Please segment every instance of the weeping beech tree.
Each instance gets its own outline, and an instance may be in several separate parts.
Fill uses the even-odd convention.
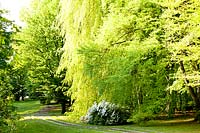
[[[196,119],[199,119],[198,115],[199,109],[199,57],[199,14],[200,6],[197,0],[162,1],[158,0],[138,0],[134,1],[130,0],[78,0],[74,1],[68,0],[61,0],[61,9],[59,15],[59,25],[65,38],[64,52],[60,64],[60,70],[67,69],[65,80],[72,83],[70,90],[75,100],[74,109],[74,113],[77,117],[85,114],[94,101],[106,100],[124,106],[130,107],[135,114],[143,113],[153,115],[162,112],[166,107],[169,101],[174,102],[170,106],[175,105],[177,101],[172,99],[180,92],[189,92],[196,106],[197,114]],[[178,91],[170,96],[166,90],[168,89]],[[133,119],[137,118],[136,114]]]
[[[91,86],[91,80],[87,78],[83,72],[83,63],[80,57],[77,53],[77,49],[82,45],[94,39],[97,33],[99,27],[102,22],[101,17],[102,17],[101,6],[101,1],[97,0],[78,0],[74,1],[68,0],[62,0],[61,3],[61,10],[59,16],[59,23],[61,27],[62,32],[65,37],[64,53],[62,56],[60,63],[60,70],[66,69],[67,71],[65,79],[66,82],[73,82],[69,92],[72,92],[72,99],[76,99],[74,107],[74,112],[79,116],[84,115],[93,102],[96,98],[97,91]]]
[[[167,98],[165,89],[168,83],[166,77],[168,73],[165,67],[168,63],[164,60],[168,51],[162,47],[163,43],[158,36],[164,33],[159,29],[160,25],[159,20],[163,12],[161,6],[156,3],[148,1],[127,1],[122,3],[124,4],[113,3],[110,9],[110,13],[105,16],[103,24],[100,28],[95,43],[91,43],[80,48],[79,52],[84,58],[84,72],[86,72],[92,81],[93,86],[97,87],[99,100],[104,99],[121,105],[122,106],[129,107],[133,113],[133,119],[137,119],[143,114],[150,116],[157,114],[164,110]]]
[[[162,43],[159,39],[159,35],[163,33],[158,29],[161,25],[157,22],[162,14],[162,10],[161,6],[153,2],[147,1],[127,1],[121,0],[117,1],[107,0],[81,0],[77,1],[63,0],[61,3],[61,11],[59,15],[59,24],[61,25],[63,34],[65,37],[64,53],[60,63],[60,69],[67,69],[66,80],[72,82],[72,86],[70,90],[75,100],[74,109],[74,114],[78,116],[84,115],[94,101],[98,101],[105,100],[125,106],[129,107],[137,112],[141,110],[151,114],[160,112],[164,103],[165,97],[165,90],[167,83],[165,79],[166,72],[165,69],[166,63],[162,59],[165,55],[166,51],[162,49]]]

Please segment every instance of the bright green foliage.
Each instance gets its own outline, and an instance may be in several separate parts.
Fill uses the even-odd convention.
[[[162,17],[163,23],[163,27],[165,31],[165,40],[167,47],[168,48],[170,52],[171,64],[175,64],[179,66],[176,72],[172,77],[176,79],[175,80],[173,84],[170,88],[171,89],[177,90],[181,92],[187,91],[191,94],[193,101],[194,101],[197,112],[200,110],[200,89],[199,87],[200,83],[199,72],[200,68],[199,67],[200,63],[199,60],[200,56],[199,52],[200,48],[199,46],[200,42],[200,30],[199,26],[200,16],[199,12],[200,10],[200,5],[198,0],[189,0],[185,1],[179,0],[181,1],[174,1],[164,2],[162,6],[166,6],[166,10]]]
[[[63,87],[62,80],[63,80],[61,76],[56,74],[57,66],[58,68],[61,53],[61,49],[63,44],[62,39],[58,27],[55,26],[56,21],[56,17],[58,13],[59,9],[59,0],[37,0],[33,2],[31,8],[24,11],[23,16],[23,20],[27,23],[26,27],[22,29],[21,33],[19,33],[17,37],[21,42],[15,46],[16,52],[17,50],[15,65],[17,69],[24,69],[28,71],[27,79],[28,83],[29,92],[33,92],[36,97],[42,96],[42,103],[48,103],[54,98],[59,101],[66,101],[68,97],[64,96],[64,92],[69,88]]]
[[[9,65],[10,60],[13,53],[11,46],[12,39],[12,35],[14,32],[12,28],[13,28],[13,26],[12,22],[2,16],[6,12],[2,10],[0,10],[0,132],[9,132],[13,131],[14,127],[14,121],[16,118],[14,114],[14,109],[11,104],[12,99],[11,88],[9,73],[8,71]]]
[[[158,113],[164,109],[165,99],[165,90],[167,83],[165,79],[167,74],[165,67],[167,65],[163,59],[166,55],[166,50],[163,49],[161,42],[156,35],[161,34],[158,29],[160,25],[158,21],[162,13],[162,8],[158,4],[151,2],[127,2],[127,8],[115,7],[115,12],[110,13],[100,30],[97,40],[98,44],[89,44],[93,47],[83,47],[79,53],[84,55],[85,66],[84,72],[88,73],[89,76],[93,82],[91,83],[98,89],[99,99],[105,99],[129,107],[134,110],[134,113],[138,112],[146,112],[150,115]]]
[[[15,47],[17,51],[15,58],[15,70],[27,69],[27,80],[25,84],[29,86],[34,92],[39,90],[50,99],[62,97],[56,100],[64,101],[68,98],[63,93],[69,89],[67,94],[72,96],[75,101],[73,111],[71,115],[77,119],[81,116],[85,115],[89,107],[96,101],[98,102],[104,100],[129,108],[132,112],[134,121],[138,121],[153,118],[153,116],[162,112],[168,108],[168,114],[173,113],[176,106],[182,110],[184,106],[188,104],[189,98],[183,100],[183,95],[177,93],[176,91],[184,92],[188,87],[198,111],[200,101],[199,88],[199,31],[198,23],[199,15],[199,2],[195,0],[181,1],[139,0],[73,0],[52,0],[37,0],[32,4],[32,8],[24,12],[24,21],[27,22],[27,27],[22,30],[18,38],[23,41]],[[63,87],[62,81],[64,77],[63,71],[66,72],[65,79],[66,87]],[[62,75],[57,77],[56,72],[60,60],[59,71]],[[61,34],[64,36],[64,45],[62,50],[61,48],[63,44]],[[170,94],[167,88],[174,91]],[[62,57],[60,51],[64,50]],[[173,78],[169,78],[172,74]],[[56,27],[55,23],[59,24]]]
[[[68,82],[72,82],[72,85],[70,89],[71,90],[73,99],[77,99],[76,100],[75,104],[78,106],[74,106],[75,110],[74,115],[78,115],[78,117],[85,114],[87,110],[96,98],[96,90],[92,88],[91,84],[91,80],[87,78],[82,69],[83,69],[83,63],[81,58],[77,54],[77,50],[81,45],[86,43],[95,37],[98,28],[101,22],[101,18],[102,14],[101,9],[101,2],[98,0],[81,0],[75,1],[65,0],[60,2],[62,6],[61,9],[59,16],[59,22],[62,27],[62,32],[65,36],[64,54],[63,55],[61,59],[61,61],[60,70],[65,69],[67,70],[66,77],[66,81]],[[86,102],[85,99],[89,99]]]
[[[200,5],[198,1],[193,0],[189,0],[187,1],[170,2],[166,3],[167,9],[164,15],[163,13],[163,19],[166,23],[163,27],[165,28],[166,36],[166,40],[167,46],[171,53],[171,61],[179,64],[179,62],[183,62],[186,72],[187,73],[182,73],[180,68],[179,70],[178,70],[176,75],[175,76],[178,80],[174,83],[174,87],[178,81],[182,85],[184,84],[184,80],[187,79],[191,82],[186,85],[188,86],[192,86],[194,87],[199,86],[199,71],[197,67],[198,67],[199,63],[198,61],[200,56],[198,50],[199,52],[199,38],[200,30],[198,26],[199,24],[199,20],[200,14],[199,16]],[[181,89],[182,89],[182,86],[178,87],[178,86],[174,88]]]
[[[47,0],[45,0],[40,2],[36,0],[33,4],[33,9],[23,14],[28,15],[24,17],[25,22],[27,22],[27,27],[23,29],[21,33],[19,34],[20,38],[23,42],[17,47],[18,51],[17,51],[19,55],[18,56],[16,66],[18,65],[19,67],[22,65],[29,67],[29,79],[30,77],[32,83],[36,85],[43,87],[44,90],[47,89],[47,91],[54,79],[53,79],[55,75],[56,69],[58,65],[59,59],[60,58],[58,50],[62,45],[62,41],[57,28],[54,26],[56,14],[56,11],[58,11],[58,1],[55,1],[57,0],[51,2]]]
[[[165,104],[165,89],[168,82],[164,79],[167,74],[165,68],[166,64],[163,58],[166,56],[167,52],[162,45],[162,39],[159,37],[164,33],[159,28],[161,25],[159,19],[163,12],[163,8],[155,2],[151,1],[106,1],[102,0],[99,4],[94,13],[87,16],[85,14],[94,8],[87,9],[87,4],[83,2],[76,3],[65,0],[66,4],[62,3],[61,16],[60,21],[66,39],[65,41],[63,59],[61,63],[61,68],[67,68],[68,72],[67,71],[66,79],[73,81],[71,90],[76,100],[74,107],[74,111],[76,114],[83,115],[91,104],[95,101],[99,101],[105,99],[111,102],[130,107],[132,110],[148,112],[150,114],[158,113],[163,109],[161,105]],[[92,27],[89,25],[81,25],[89,22],[93,24]],[[84,11],[80,10],[83,8],[78,8],[79,6],[84,7]],[[68,6],[67,11],[64,10],[66,5]],[[88,0],[87,3],[93,3],[89,0]],[[99,16],[101,21],[97,21]],[[85,18],[83,19],[75,20],[78,18]],[[95,28],[96,31],[90,30]]]

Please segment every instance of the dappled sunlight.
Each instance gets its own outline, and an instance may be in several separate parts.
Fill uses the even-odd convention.
[[[194,122],[194,118],[190,118],[186,119],[182,119],[168,120],[163,121],[165,120],[161,121],[158,122],[162,123],[171,123],[178,124],[185,123],[189,123]]]
[[[36,116],[32,115],[34,116],[25,116],[20,119],[21,121],[26,120],[32,119],[36,119],[49,120],[49,119],[56,120],[66,120],[66,116]]]

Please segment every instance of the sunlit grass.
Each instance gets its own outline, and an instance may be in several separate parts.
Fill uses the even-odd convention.
[[[165,133],[200,133],[200,124],[193,122],[193,119],[189,119],[185,120],[181,119],[176,119],[178,120],[165,120],[161,121],[157,120],[147,122],[140,125],[135,125],[137,124],[130,125],[116,126],[116,128],[121,128],[131,130],[143,131],[145,132],[156,133],[160,132]]]
[[[32,100],[28,100],[26,101],[20,101],[14,102],[14,105],[16,108],[17,113],[21,115],[25,115],[34,113],[38,111],[45,106],[41,105],[39,101]]]
[[[79,132],[83,133],[108,132],[124,132],[119,130],[123,129],[132,132],[136,131],[154,133],[162,132],[163,133],[199,133],[200,131],[200,124],[195,123],[192,118],[190,119],[186,119],[164,120],[155,120],[143,123],[139,125],[135,124],[126,125],[114,126],[102,126],[90,125],[82,123],[76,123],[80,125],[78,126],[74,126],[66,125],[68,126],[63,125],[59,125],[54,123],[47,122],[49,119],[54,120],[69,122],[69,120],[67,116],[63,115],[61,115],[61,108],[59,104],[54,104],[56,105],[51,105],[51,109],[47,111],[47,115],[41,116],[37,116],[29,115],[22,118],[17,124],[18,131],[15,132],[18,133],[47,133],[45,132],[52,133],[58,133],[56,132],[63,133],[75,133]],[[14,104],[17,108],[18,115],[19,114],[25,115],[34,113],[38,111],[42,108],[45,107],[38,102],[40,101],[21,101],[19,102],[15,102]],[[87,128],[90,127],[92,128]]]
[[[29,119],[27,120],[23,120],[18,122],[17,125],[17,131],[14,132],[17,133],[101,133],[106,131],[107,132],[114,132],[114,131],[98,129],[92,129],[87,127],[69,126],[68,125],[64,126],[51,123],[44,120],[34,119]],[[116,131],[115,133],[117,133]]]

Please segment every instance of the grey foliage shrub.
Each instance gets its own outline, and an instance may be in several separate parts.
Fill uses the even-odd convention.
[[[85,117],[84,116],[84,121],[89,124],[102,125],[115,125],[124,124],[126,123],[128,118],[129,118],[130,114],[129,110],[126,109],[115,104],[104,101],[103,101],[98,104],[95,102],[89,109]]]

